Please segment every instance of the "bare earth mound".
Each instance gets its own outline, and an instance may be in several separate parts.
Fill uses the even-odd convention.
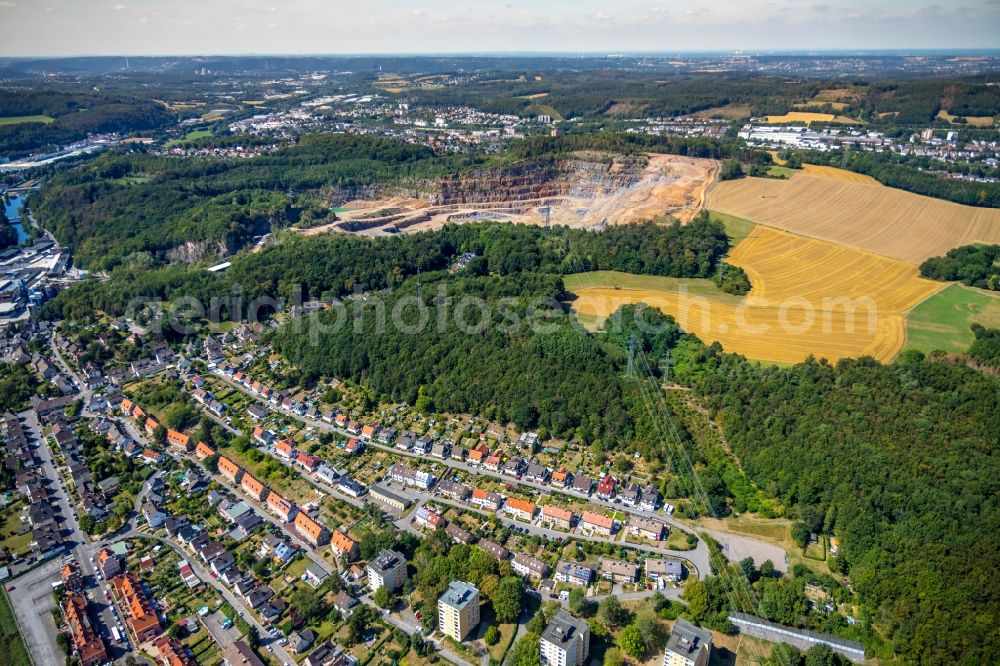
[[[878,185],[842,181],[832,178],[798,174],[787,180],[750,178],[721,182],[709,192],[708,208],[770,226],[917,264],[929,257],[942,255],[952,248],[976,242],[1000,243],[1000,210],[965,206]]]
[[[810,355],[832,359],[870,355],[882,361],[889,361],[904,347],[906,311],[946,285],[920,278],[914,265],[866,252],[759,226],[734,249],[728,261],[745,268],[754,287],[744,300],[723,293],[707,294],[699,282],[686,289],[665,287],[650,281],[648,288],[625,288],[596,274],[591,282],[577,276],[572,285],[576,298],[571,305],[585,323],[596,325],[623,304],[643,302],[674,316],[683,327],[708,342],[719,341],[727,351],[739,353],[753,359],[782,363],[800,362]]]

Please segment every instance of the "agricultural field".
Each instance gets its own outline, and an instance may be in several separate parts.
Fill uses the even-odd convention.
[[[801,172],[807,175],[812,176],[862,184],[881,186],[879,182],[871,176],[839,168],[821,165],[803,164]]]
[[[814,122],[825,123],[850,124],[863,124],[863,121],[845,116],[821,113],[793,111],[782,115],[765,116],[765,122],[769,124],[778,124],[801,123],[809,124]]]
[[[989,328],[1000,328],[1000,295],[958,284],[951,284],[938,293],[922,302],[909,313],[906,323],[907,339],[905,349],[927,352],[938,350],[954,353],[962,353],[967,351],[974,338],[969,327],[975,322]]]
[[[995,118],[991,116],[964,116],[966,124],[978,127],[989,127],[995,124]],[[950,123],[954,124],[957,117],[942,109],[938,112],[937,117]]]
[[[745,298],[724,294],[708,280],[680,280],[599,272],[567,277],[566,286],[576,297],[570,305],[585,326],[595,329],[622,304],[644,302],[674,316],[682,327],[708,342],[719,341],[727,351],[741,353],[752,359],[775,363],[796,363],[811,355],[832,359],[869,355],[888,362],[902,349],[906,339],[906,314],[909,309],[943,288],[942,284],[920,278],[915,265],[765,227],[756,227],[731,253],[728,260],[748,272],[753,288]]]
[[[930,257],[943,255],[951,248],[976,242],[1000,243],[1000,210],[966,206],[890,188],[806,174],[799,174],[789,179],[747,178],[719,183],[709,191],[708,205],[710,209],[769,226],[916,264]]]
[[[26,123],[39,123],[48,124],[52,123],[54,119],[52,117],[45,115],[30,115],[26,116],[16,116],[0,117],[0,126],[21,124]]]

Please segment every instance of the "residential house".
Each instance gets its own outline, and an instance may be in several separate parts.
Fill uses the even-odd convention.
[[[667,525],[663,522],[656,519],[633,515],[629,519],[628,525],[632,535],[654,541],[658,541],[664,539],[667,532]]]
[[[585,587],[589,586],[593,578],[594,572],[590,567],[572,562],[563,560],[558,563],[555,573],[555,577],[557,581]]]
[[[331,537],[331,549],[336,557],[343,559],[346,562],[350,562],[358,556],[359,552],[359,544],[345,533],[339,529],[333,531]]]
[[[519,552],[514,558],[512,562],[512,569],[519,574],[536,580],[540,580],[546,577],[549,571],[548,565],[536,558]]]
[[[472,496],[469,502],[486,510],[498,511],[503,502],[503,498],[497,493],[483,490],[479,488],[475,488],[472,492]]]
[[[218,461],[217,466],[220,474],[225,478],[232,483],[237,483],[242,476],[243,470],[234,462],[225,456],[221,456]]]
[[[524,477],[526,481],[536,483],[547,483],[550,478],[550,473],[548,469],[542,465],[535,463],[529,463],[525,470]]]
[[[204,442],[199,441],[196,446],[195,451],[196,457],[202,460],[211,456],[215,454],[215,450],[208,445]]]
[[[536,507],[535,503],[528,501],[515,498],[506,498],[503,508],[504,512],[522,520],[529,521],[533,519]]]
[[[552,505],[543,505],[541,513],[541,522],[556,527],[568,530],[571,529],[574,514],[571,510],[565,509]]]
[[[602,500],[609,501],[614,498],[616,491],[616,481],[610,474],[606,474],[599,482],[597,488],[597,497]]]
[[[475,540],[475,536],[470,532],[457,525],[455,522],[449,522],[445,529],[446,533],[452,538],[455,543],[472,544]]]
[[[292,439],[288,438],[277,442],[274,446],[275,452],[278,456],[287,460],[293,459],[296,455],[296,450]]]
[[[294,517],[298,510],[295,503],[282,497],[272,490],[267,494],[266,503],[269,510],[285,522],[290,522]]]
[[[504,561],[510,558],[510,551],[504,547],[491,541],[482,538],[478,543],[478,546],[495,557],[497,560]]]
[[[652,559],[645,559],[645,574],[647,579],[652,581],[659,580],[663,580],[673,582],[680,582],[683,577],[683,568],[680,560]]]
[[[305,453],[299,452],[296,458],[295,462],[307,472],[314,472],[319,468],[321,461],[315,457]]]
[[[295,516],[293,524],[297,532],[309,543],[315,547],[326,545],[330,540],[331,533],[327,528],[312,518],[303,511],[299,511]]]
[[[433,486],[435,479],[432,475],[421,470],[416,470],[400,463],[394,463],[389,470],[389,476],[394,481],[426,490]]]
[[[573,476],[564,466],[553,472],[550,481],[553,486],[560,488],[564,488],[571,483]]]
[[[367,424],[362,427],[361,432],[361,436],[365,441],[370,441],[379,433],[381,429],[381,425],[377,424]]]
[[[148,501],[143,504],[141,511],[144,519],[151,528],[158,528],[163,525],[167,515],[151,502]]]
[[[614,522],[612,518],[591,512],[584,512],[580,521],[579,526],[581,529],[606,536],[610,536],[613,532]]]
[[[471,491],[466,485],[446,479],[444,479],[437,485],[436,492],[441,495],[457,501],[463,501],[469,496]]]
[[[434,529],[442,527],[445,522],[442,516],[432,509],[426,506],[420,506],[415,513],[414,520],[419,526]]]
[[[605,579],[620,583],[632,583],[637,582],[640,574],[640,567],[636,564],[624,561],[608,559],[604,559],[601,563],[601,575]]]
[[[334,598],[333,605],[338,611],[342,618],[348,618],[353,614],[354,610],[358,605],[359,601],[350,595],[343,589],[341,589]]]
[[[359,497],[363,495],[367,492],[367,487],[348,476],[339,477],[337,484],[337,489],[341,492],[352,497]]]
[[[577,491],[589,495],[593,491],[594,481],[590,476],[578,473],[572,477],[572,488]]]
[[[257,501],[263,501],[269,491],[268,487],[249,473],[244,473],[241,480],[240,485],[241,489],[250,497]]]

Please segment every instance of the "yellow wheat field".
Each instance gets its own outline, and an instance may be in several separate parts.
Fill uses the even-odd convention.
[[[718,183],[709,193],[707,205],[710,209],[762,224],[917,264],[929,257],[942,255],[952,248],[976,242],[1000,243],[1000,210],[966,206],[890,188],[802,174],[797,174],[787,180],[748,178]]]
[[[801,123],[826,122],[844,124],[863,124],[863,121],[841,115],[836,115],[825,113],[804,112],[795,111],[780,115],[765,116],[765,122],[769,124]]]
[[[870,176],[834,167],[820,165],[802,164],[802,173],[812,176],[862,184],[882,186],[877,180]]]
[[[723,294],[715,297],[680,290],[618,289],[599,285],[575,290],[574,310],[587,321],[603,320],[623,304],[643,302],[674,316],[682,326],[707,342],[718,341],[726,351],[740,353],[752,359],[781,363],[796,363],[811,355],[833,359],[869,355],[888,362],[904,347],[906,311],[946,285],[920,278],[915,265],[838,245],[758,226],[733,251],[728,261],[745,269],[754,287],[744,300]]]

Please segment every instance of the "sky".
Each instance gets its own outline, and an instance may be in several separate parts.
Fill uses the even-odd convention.
[[[579,52],[606,53],[649,51],[653,52],[890,49],[967,49],[1000,48],[1000,0],[815,0],[407,0],[0,0],[0,55],[12,56],[398,53]]]

